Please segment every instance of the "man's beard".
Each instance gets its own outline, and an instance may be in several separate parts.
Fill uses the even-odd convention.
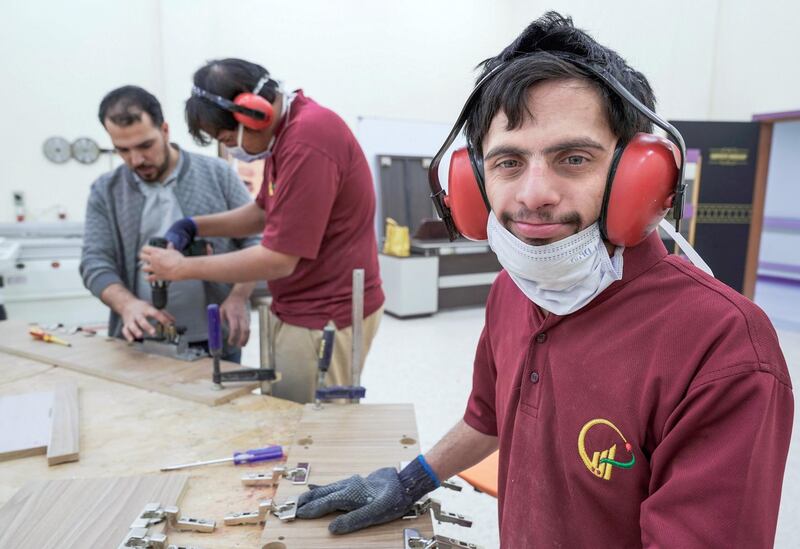
[[[164,161],[156,170],[155,175],[149,176],[144,175],[140,170],[153,168],[153,165],[147,164],[142,165],[135,169],[138,176],[143,180],[147,182],[154,182],[159,181],[169,168],[170,158],[169,143],[165,141],[164,150]]]

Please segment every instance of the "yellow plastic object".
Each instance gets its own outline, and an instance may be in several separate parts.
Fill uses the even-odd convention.
[[[385,238],[383,252],[386,255],[401,257],[408,257],[410,254],[410,243],[409,228],[398,224],[393,218],[386,218],[386,223]]]
[[[460,473],[459,476],[464,480],[480,491],[488,494],[497,498],[498,485],[499,451],[496,451],[481,462],[474,466]]]

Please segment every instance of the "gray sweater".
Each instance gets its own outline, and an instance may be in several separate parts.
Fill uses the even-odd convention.
[[[87,206],[80,272],[86,287],[98,298],[110,284],[119,283],[136,295],[138,253],[145,243],[139,241],[141,221],[145,197],[138,188],[132,172],[125,164],[101,176],[92,184]],[[240,207],[253,200],[231,167],[221,159],[198,154],[180,151],[183,160],[174,191],[185,216],[196,216],[220,212]],[[261,238],[254,236],[244,239],[207,238],[213,245],[215,254],[224,253],[258,244]],[[230,292],[232,285],[205,281],[204,285],[207,303],[221,303]],[[109,335],[120,337],[122,328],[121,317],[112,310],[109,321]]]

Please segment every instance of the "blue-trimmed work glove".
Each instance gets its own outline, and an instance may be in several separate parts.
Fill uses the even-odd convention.
[[[182,252],[191,244],[197,234],[197,226],[191,217],[186,217],[175,222],[168,230],[164,236],[165,239],[172,243],[175,249]]]
[[[378,469],[365,478],[357,475],[323,486],[314,486],[298,499],[296,517],[303,519],[312,519],[324,516],[335,511],[346,511],[330,523],[328,529],[332,534],[345,534],[371,526],[392,521],[401,517],[423,496],[439,486],[439,481],[421,455],[399,473],[392,467]]]

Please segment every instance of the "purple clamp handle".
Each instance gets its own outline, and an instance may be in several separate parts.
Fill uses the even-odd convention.
[[[219,353],[222,349],[222,335],[219,305],[215,304],[212,304],[207,306],[208,330],[208,342],[209,350],[212,355]]]
[[[233,455],[234,464],[238,465],[246,463],[275,460],[283,457],[282,447],[278,445],[263,448],[251,449],[244,452],[235,452]]]

